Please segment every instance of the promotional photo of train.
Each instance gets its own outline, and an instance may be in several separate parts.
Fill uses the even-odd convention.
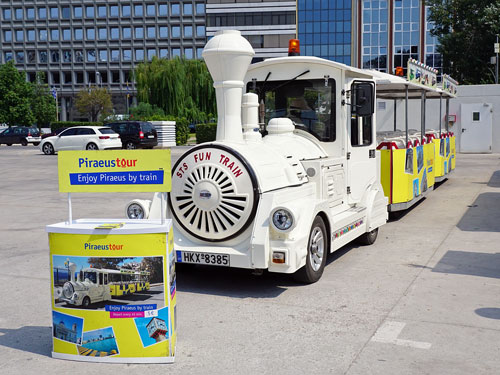
[[[126,204],[127,217],[137,219],[160,219],[162,207],[173,221],[176,262],[212,265],[291,274],[301,283],[314,283],[322,276],[328,254],[355,240],[367,246],[375,242],[379,228],[387,222],[389,213],[408,209],[432,191],[436,183],[447,178],[455,167],[455,138],[442,119],[447,118],[450,98],[455,96],[457,83],[449,77],[443,77],[443,87],[437,88],[436,71],[415,61],[409,61],[407,78],[353,67],[316,57],[300,56],[296,39],[290,42],[290,55],[250,64],[255,53],[248,41],[236,30],[224,30],[216,34],[204,47],[203,57],[212,76],[216,93],[218,118],[216,140],[189,148],[172,167],[172,189],[168,196],[157,192],[151,201],[137,199]],[[394,109],[394,124],[385,124],[383,132],[377,132],[377,98],[405,104],[405,121],[401,124]],[[434,130],[424,120],[427,100],[439,100],[442,113],[435,114]],[[421,103],[420,129],[409,129],[409,101]]]

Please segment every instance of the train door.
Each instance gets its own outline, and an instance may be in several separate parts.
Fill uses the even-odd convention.
[[[375,115],[374,110],[375,92],[374,83],[370,81],[354,80],[350,82],[350,105],[347,109],[348,117],[347,130],[347,190],[349,203],[358,203],[362,198],[368,186],[375,181],[377,172],[376,157]]]
[[[461,104],[461,129],[462,133],[460,135],[460,152],[481,153],[492,153],[492,105],[488,103],[471,103],[469,104]]]

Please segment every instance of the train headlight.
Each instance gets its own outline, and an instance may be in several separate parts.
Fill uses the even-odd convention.
[[[149,215],[149,208],[151,204],[151,201],[145,200],[141,200],[137,199],[128,203],[126,207],[126,214],[129,219],[147,219]]]
[[[295,224],[295,220],[294,216],[292,212],[284,208],[278,208],[273,211],[271,216],[273,225],[277,230],[282,232],[286,232],[292,229]]]
[[[66,282],[63,287],[63,289],[62,293],[64,296],[65,297],[69,299],[71,298],[74,292],[74,288],[71,282]]]

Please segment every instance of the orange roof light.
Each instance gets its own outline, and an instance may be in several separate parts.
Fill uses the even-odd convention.
[[[395,68],[395,75],[398,76],[404,76],[404,72],[402,67],[400,66],[399,66]]]
[[[288,56],[299,56],[300,54],[300,44],[298,39],[290,39],[289,42]]]

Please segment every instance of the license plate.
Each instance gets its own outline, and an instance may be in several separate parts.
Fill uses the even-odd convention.
[[[148,135],[148,138],[154,138],[154,135]]]
[[[230,267],[230,256],[227,254],[221,254],[205,253],[185,251],[176,251],[177,262],[182,263],[206,264],[209,265],[225,266]]]

